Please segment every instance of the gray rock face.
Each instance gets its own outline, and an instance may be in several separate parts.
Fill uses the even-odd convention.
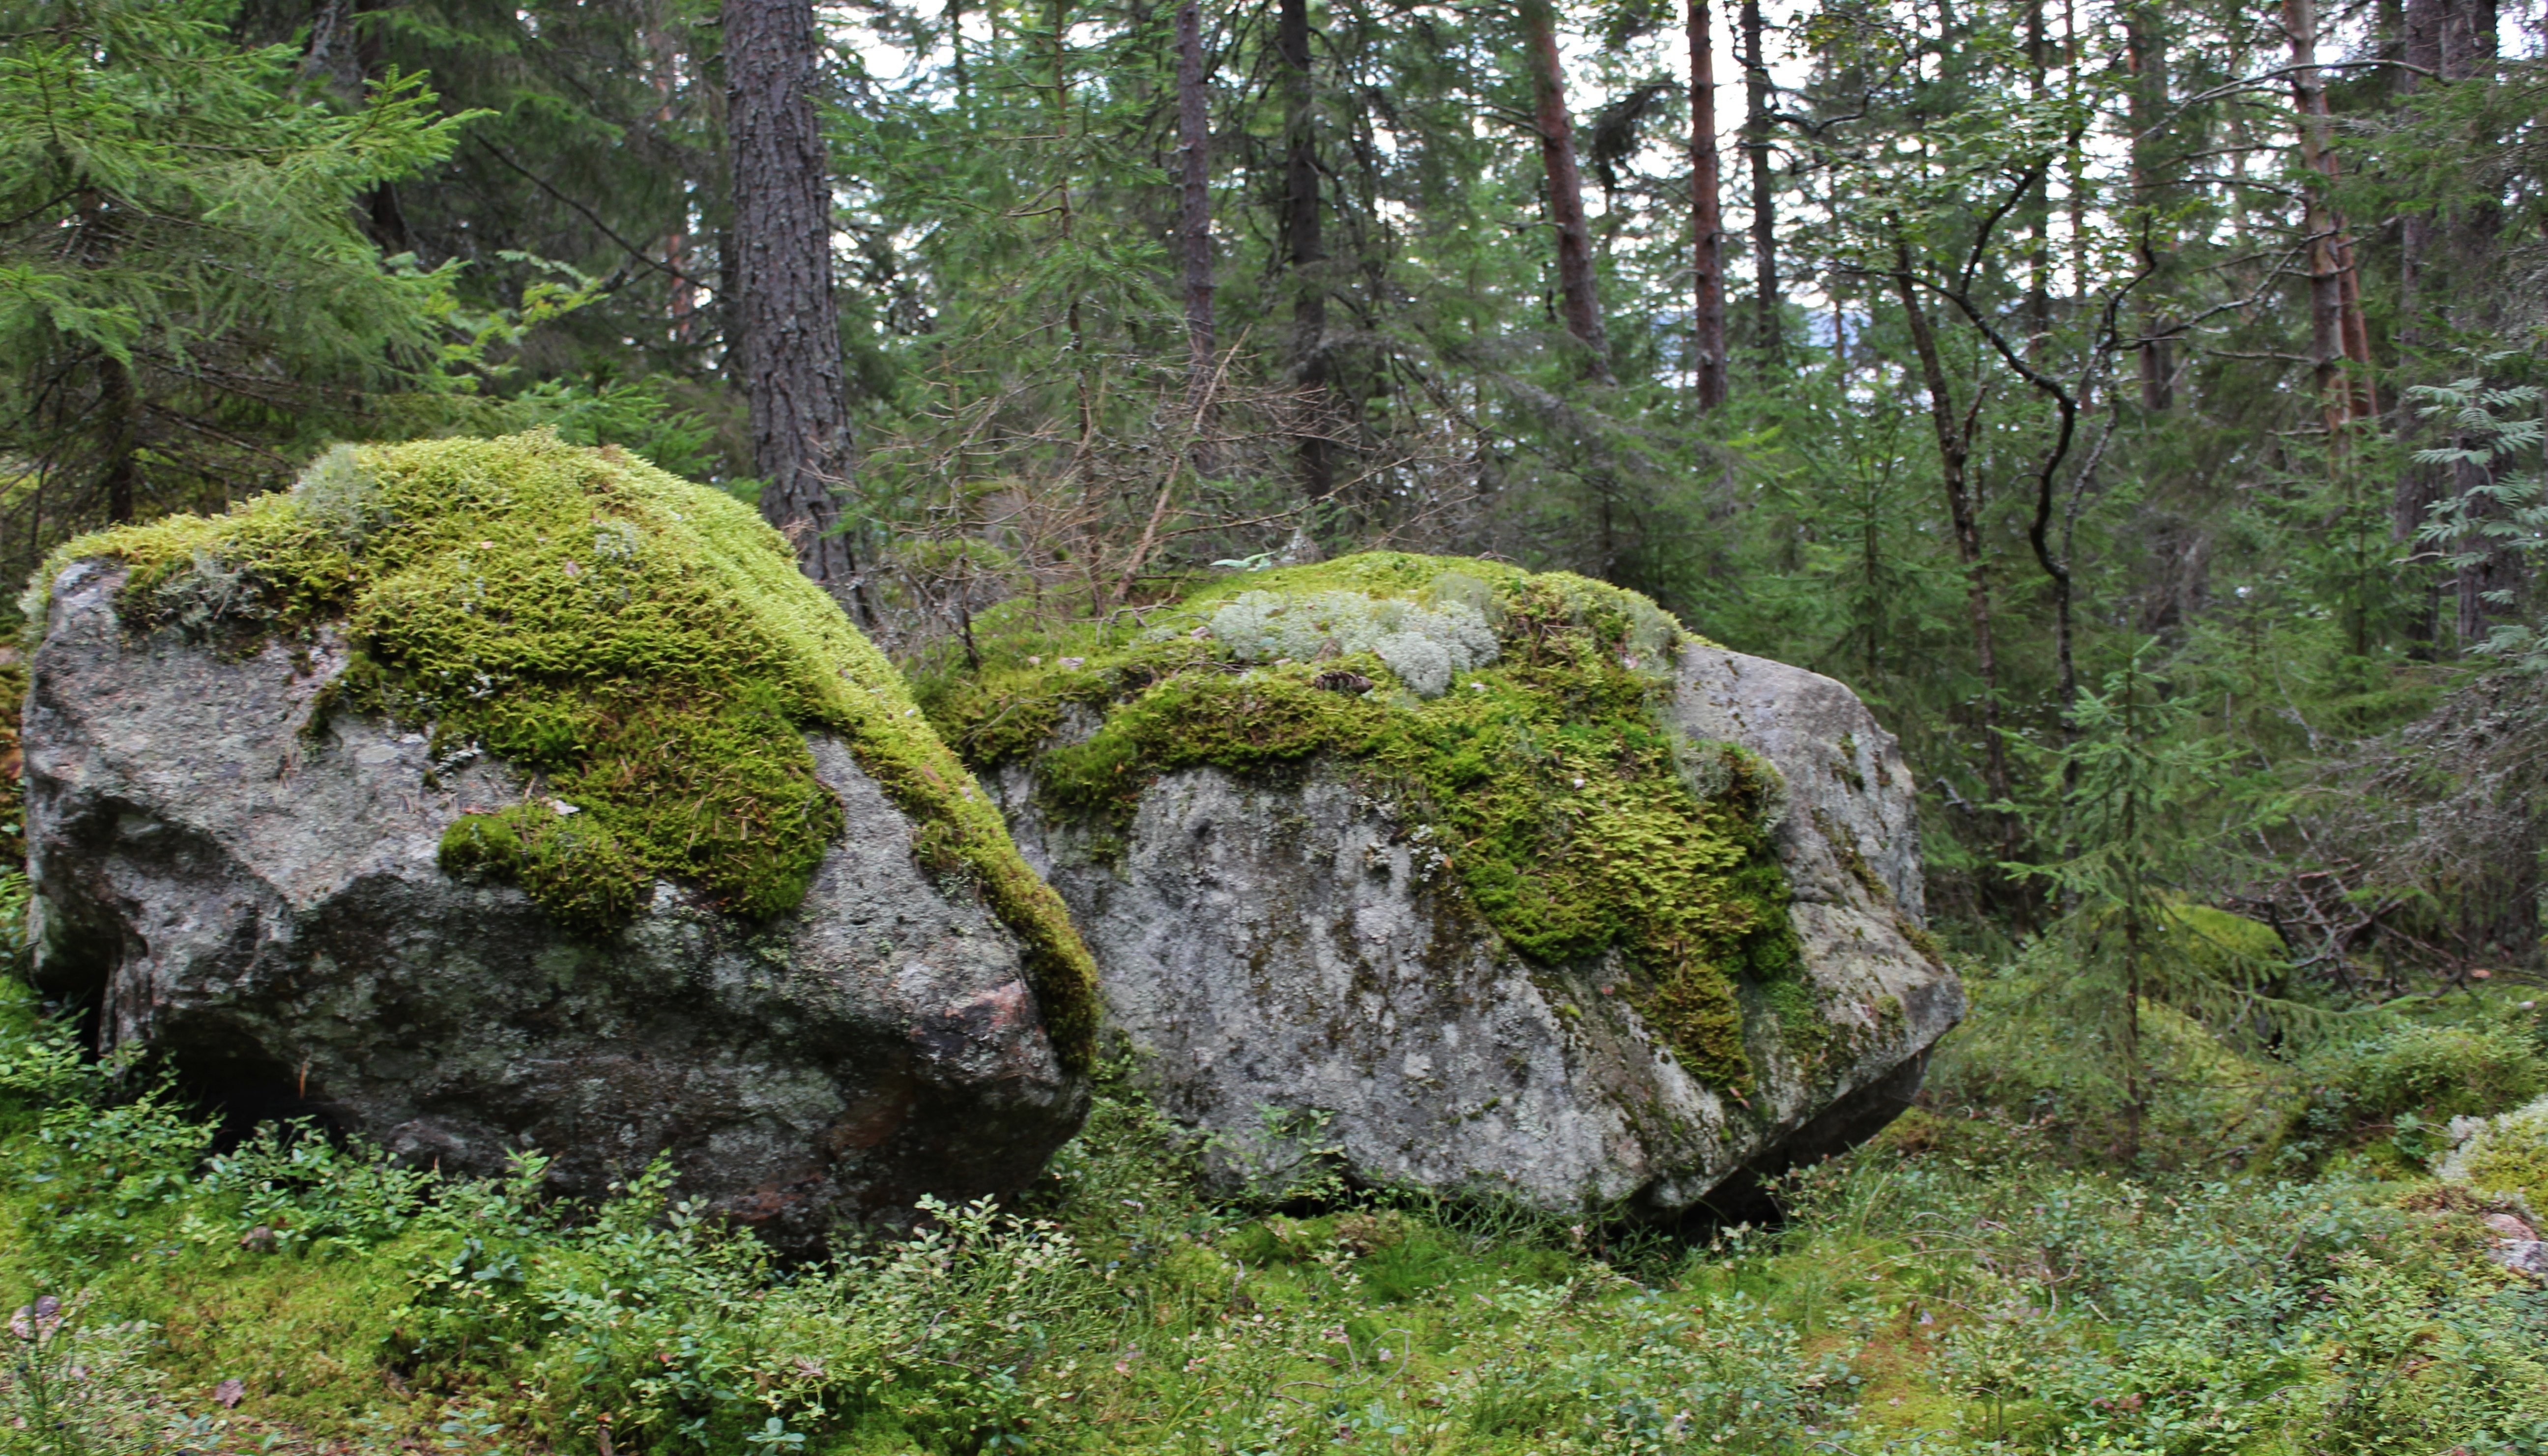
[[[431,766],[425,736],[344,713],[305,738],[313,698],[344,664],[333,643],[228,661],[168,631],[132,640],[113,611],[121,570],[83,562],[58,579],[24,720],[31,869],[38,896],[37,977],[48,990],[98,1006],[101,1041],[166,1054],[188,1082],[251,1116],[314,1114],[374,1138],[403,1157],[468,1174],[494,1173],[521,1146],[549,1153],[558,1191],[592,1197],[669,1149],[687,1195],[761,1225],[782,1243],[810,1243],[838,1217],[904,1206],[923,1192],[961,1198],[1024,1184],[1079,1123],[1086,1087],[1057,1064],[1008,930],[970,894],[942,892],[912,862],[910,825],[837,742],[812,742],[822,778],[842,800],[848,821],[801,908],[767,924],[736,924],[666,882],[631,926],[606,945],[568,938],[515,887],[458,882],[436,865],[440,836],[457,816],[521,801],[526,784],[502,765]]]
[[[1874,1132],[1910,1101],[1927,1048],[1962,1015],[1961,986],[1926,947],[1912,780],[1896,745],[1847,687],[1807,671],[1695,645],[1683,654],[1674,714],[1693,737],[1744,744],[1785,775],[1789,808],[1774,839],[1791,884],[1811,1009],[1744,989],[1747,1046],[1761,1083],[1746,1104],[1693,1078],[1610,988],[1621,968],[1605,961],[1551,968],[1524,961],[1485,923],[1397,807],[1362,788],[1349,766],[1321,765],[1289,781],[1241,779],[1209,768],[1166,774],[1148,789],[1120,845],[1043,818],[1025,767],[1006,768],[997,783],[1019,847],[1063,895],[1102,969],[1110,1019],[1167,1112],[1209,1133],[1228,1172],[1264,1178],[1322,1151],[1360,1180],[1509,1197],[1555,1211],[1613,1205],[1668,1215],[1725,1195],[1791,1160],[1837,1150]]]

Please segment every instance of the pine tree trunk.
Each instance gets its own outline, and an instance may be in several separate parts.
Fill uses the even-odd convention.
[[[2167,58],[2161,19],[2152,4],[2130,5],[2125,14],[2126,60],[2130,81],[2127,116],[2134,135],[2129,156],[2133,204],[2154,215],[2164,212],[2157,175],[2165,138],[2155,135],[2168,106]],[[2155,414],[2172,408],[2173,353],[2164,319],[2154,307],[2143,305],[2138,317],[2141,339],[2138,352],[2138,371],[2142,409]],[[2155,275],[2173,250],[2172,240],[2158,237],[2155,223],[2144,223],[2135,243],[2142,273]],[[2144,298],[2157,291],[2144,285]]]
[[[2317,20],[2313,0],[2283,0],[2283,21],[2292,51],[2296,130],[2304,168],[2326,180],[2306,190],[2303,222],[2309,237],[2310,279],[2314,369],[2332,439],[2351,421],[2371,417],[2377,410],[2368,372],[2371,358],[2350,238],[2344,221],[2327,200],[2339,170],[2331,145],[2331,119],[2315,56]]]
[[[1778,279],[1775,226],[1775,203],[1771,156],[1772,89],[1764,51],[1764,23],[1759,0],[1742,0],[1739,16],[1746,79],[1746,119],[1743,144],[1750,162],[1753,248],[1755,268],[1755,342],[1766,373],[1768,366],[1782,356],[1781,298]]]
[[[1327,366],[1324,350],[1325,283],[1323,276],[1322,202],[1317,146],[1316,96],[1307,0],[1280,0],[1275,46],[1283,70],[1286,101],[1286,160],[1282,215],[1283,252],[1293,280],[1294,377],[1305,399],[1309,421],[1298,442],[1304,499],[1318,501],[1332,493],[1334,468],[1328,432]]]
[[[1586,373],[1604,384],[1611,381],[1605,333],[1598,304],[1594,267],[1551,0],[1524,0],[1520,7],[1533,84],[1535,121],[1546,177],[1550,217],[1557,232],[1556,251],[1563,315],[1568,331],[1587,351]]]
[[[1211,379],[1216,348],[1214,311],[1214,259],[1209,193],[1209,121],[1207,84],[1198,0],[1186,0],[1177,13],[1178,90],[1182,187],[1180,223],[1189,352],[1188,389],[1191,409],[1202,410]]]
[[[832,214],[827,155],[814,105],[818,49],[811,0],[723,0],[723,27],[734,202],[735,366],[748,401],[755,468],[766,480],[760,501],[763,517],[789,535],[805,575],[848,599],[858,584],[851,543],[843,532],[841,500],[851,470],[851,437],[831,252]]]
[[[1692,228],[1694,260],[1693,346],[1696,404],[1702,415],[1721,406],[1727,397],[1727,369],[1720,160],[1716,133],[1715,89],[1709,0],[1688,0],[1687,33],[1691,72],[1691,113]]]

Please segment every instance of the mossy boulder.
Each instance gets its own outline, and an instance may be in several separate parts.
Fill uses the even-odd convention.
[[[1584,579],[1486,562],[1383,553],[1228,579],[1112,626],[1054,634],[977,620],[981,667],[925,679],[921,699],[943,734],[997,790],[1022,849],[1061,893],[1097,956],[1114,1034],[1169,1111],[1204,1130],[1234,1178],[1334,1163],[1359,1181],[1510,1196],[1547,1208],[1631,1204],[1662,1214],[1689,1207],[1741,1172],[1847,1145],[1908,1104],[1925,1048],[1960,1015],[1960,989],[1925,935],[1910,779],[1892,740],[1838,682],[1706,644],[1641,596]]]
[[[518,1146],[542,1149],[563,1192],[597,1194],[669,1149],[688,1193],[801,1243],[842,1216],[1021,1185],[1081,1117],[1097,1014],[1092,963],[1058,900],[1022,861],[990,799],[922,719],[902,681],[746,505],[621,455],[534,435],[334,451],[291,490],[213,517],[182,516],[73,541],[40,572],[27,600],[33,675],[24,727],[40,982],[97,1008],[101,1041],[157,1052],[191,1085],[248,1112],[308,1112],[456,1172],[496,1172]]]

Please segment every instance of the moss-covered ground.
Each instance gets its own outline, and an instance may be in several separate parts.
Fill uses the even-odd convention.
[[[0,1009],[0,1313],[21,1306],[21,1335],[0,1331],[0,1451],[596,1453],[1090,1453],[2135,1452],[2515,1456],[2548,1442],[2548,1292],[2486,1258],[2503,1195],[2382,1172],[2358,1153],[2397,1123],[2359,1124],[2299,1159],[2243,1156],[2215,1119],[2233,1101],[2288,1117],[2314,1076],[2377,1087],[2380,1048],[2232,1097],[2186,1082],[2159,1112],[2168,1151],[2130,1168],[2102,1162],[2046,1113],[1953,1100],[1980,1080],[1950,1053],[1933,1104],[1867,1147],[1792,1182],[1784,1227],[1636,1231],[1401,1200],[1268,1209],[1202,1193],[1190,1145],[1131,1096],[1102,1096],[1087,1129],[1012,1209],[949,1209],[925,1235],[787,1270],[641,1185],[599,1210],[542,1204],[531,1165],[512,1183],[451,1184],[282,1136],[223,1148],[179,1107],[79,1061],[17,992]],[[2500,1005],[2377,1034],[2422,1031],[2526,1025]]]
[[[1731,745],[1692,745],[1664,718],[1684,629],[1642,596],[1581,578],[1480,561],[1380,553],[1220,580],[1172,602],[1059,633],[979,622],[977,662],[922,676],[919,697],[939,731],[978,770],[1027,760],[1047,812],[1105,823],[1122,819],[1156,775],[1198,766],[1259,775],[1321,760],[1353,771],[1427,829],[1453,878],[1511,946],[1542,962],[1563,963],[1623,951],[1636,972],[1626,989],[1637,1010],[1704,1080],[1745,1092],[1752,1081],[1735,982],[1791,983],[1798,972],[1784,881],[1764,828],[1779,792],[1774,771]],[[1103,715],[1094,735],[1064,745],[1053,736],[1073,710]]]
[[[610,449],[592,450],[536,434],[336,449],[314,464],[292,491],[250,500],[220,516],[183,515],[80,538],[60,547],[29,591],[29,633],[41,635],[48,585],[72,561],[108,557],[129,568],[118,610],[130,628],[185,630],[221,650],[244,652],[278,640],[302,650],[336,632],[352,655],[308,730],[321,736],[328,711],[369,711],[429,728],[440,763],[492,754],[534,777],[522,804],[459,820],[443,842],[447,868],[513,879],[567,926],[604,937],[631,915],[658,875],[693,883],[734,915],[766,918],[799,903],[842,820],[838,800],[817,780],[806,733],[832,733],[916,824],[915,845],[931,868],[971,883],[1020,938],[1049,1027],[1066,1059],[1085,1065],[1095,1031],[1094,969],[1057,898],[1021,861],[996,810],[921,718],[901,676],[801,574],[785,541],[742,503]]]

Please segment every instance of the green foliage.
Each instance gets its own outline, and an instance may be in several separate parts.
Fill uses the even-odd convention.
[[[313,104],[291,46],[241,46],[231,31],[237,0],[31,0],[6,7],[0,24],[14,39],[0,80],[0,446],[9,496],[63,524],[207,500],[275,475],[269,441],[297,454],[366,413],[364,395],[439,392],[456,265],[422,269],[411,255],[390,260],[360,228],[356,201],[449,156],[470,117],[443,113],[421,75],[387,72],[341,107]],[[44,545],[35,520],[13,534],[12,555],[29,565]]]
[[[466,815],[444,837],[446,867],[511,877],[566,925],[598,936],[626,921],[658,874],[695,882],[730,913],[763,918],[796,905],[842,821],[838,799],[817,779],[805,733],[833,733],[917,825],[921,851],[942,870],[968,878],[1021,938],[1051,1036],[1067,1060],[1084,1061],[1094,1033],[1094,971],[1056,897],[1019,860],[996,811],[920,718],[900,678],[820,590],[799,576],[785,543],[741,503],[624,456],[535,435],[336,450],[320,458],[294,489],[213,517],[185,516],[79,539],[61,548],[31,590],[29,621],[41,624],[49,581],[74,560],[111,557],[129,567],[119,610],[136,627],[173,626],[232,647],[272,634],[303,640],[323,625],[340,625],[353,658],[331,687],[329,710],[376,711],[432,729],[434,758],[449,766],[484,752],[537,775],[538,793],[520,805]]]
[[[2419,1178],[2451,1148],[2455,1139],[2454,1121],[2508,1113],[2548,1090],[2548,1048],[2533,1022],[2510,1009],[2483,1002],[2465,1015],[2432,1014],[2423,1019],[2392,1018],[2369,1033],[2326,1046],[2302,1064],[2310,1092],[2294,1131],[2311,1140],[2295,1146],[2296,1152],[2357,1153],[2373,1172]],[[2517,1135],[2502,1145],[2517,1148]]]
[[[2548,1087],[2548,1065],[2534,1040],[2513,1027],[2481,1025],[2429,1026],[2410,1025],[2377,1038],[2340,1059],[2331,1093],[2358,1116],[2371,1119],[2392,1118],[2409,1110],[2435,1118],[2489,1115],[2528,1099]]]
[[[1786,1181],[1784,1228],[1721,1228],[1689,1240],[1408,1198],[1280,1211],[1213,1199],[1192,1140],[1141,1100],[1106,1094],[1018,1213],[928,1203],[920,1228],[793,1268],[673,1199],[661,1162],[595,1207],[549,1203],[535,1153],[496,1181],[443,1180],[294,1130],[261,1129],[232,1151],[206,1155],[211,1129],[158,1097],[38,1079],[8,1092],[35,1121],[0,1130],[0,1278],[27,1292],[0,1353],[0,1440],[9,1453],[599,1450],[718,1453],[747,1449],[963,1456],[1000,1449],[1236,1450],[1303,1456],[1342,1440],[1483,1456],[1704,1449],[1748,1456],[1927,1452],[2531,1453],[2548,1434],[2548,1305],[2534,1286],[2486,1260],[2482,1207],[2452,1189],[2348,1180],[2125,1176],[2045,1159],[2040,1126],[1980,1107]],[[61,1034],[23,1017],[0,1026],[0,1064],[42,1062]],[[85,1229],[75,1240],[42,1232],[65,1217]]]
[[[1481,562],[1377,554],[1225,580],[1154,612],[1138,630],[1088,630],[1064,640],[994,640],[979,675],[948,671],[921,692],[934,723],[979,768],[1030,755],[1042,801],[1053,812],[1111,822],[1160,774],[1201,766],[1261,774],[1323,756],[1353,766],[1379,793],[1407,803],[1431,876],[1455,882],[1517,951],[1551,964],[1587,959],[1618,947],[1637,966],[1628,999],[1700,1077],[1742,1091],[1752,1082],[1734,980],[1774,981],[1793,974],[1796,955],[1785,915],[1786,888],[1767,833],[1781,791],[1773,769],[1730,746],[1689,744],[1663,718],[1682,630],[1643,597],[1566,575],[1533,576]],[[1055,747],[1042,742],[1072,705],[1103,710],[1104,724],[1081,742]]]

